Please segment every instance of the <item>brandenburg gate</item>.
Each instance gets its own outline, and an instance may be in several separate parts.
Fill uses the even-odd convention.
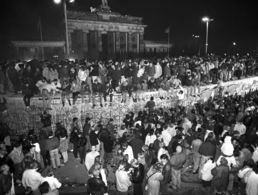
[[[102,5],[99,9],[92,9],[91,12],[82,12],[68,11],[67,15],[68,29],[68,37],[70,45],[70,53],[75,57],[81,58],[98,59],[111,59],[121,57],[136,57],[144,51],[144,28],[147,26],[142,23],[142,18],[124,15],[111,11],[108,5]]]

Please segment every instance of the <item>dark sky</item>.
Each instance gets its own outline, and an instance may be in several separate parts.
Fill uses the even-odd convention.
[[[207,15],[214,19],[209,28],[209,48],[213,51],[226,51],[231,49],[233,41],[237,43],[237,47],[247,50],[257,48],[258,42],[258,13],[255,1],[247,0],[243,1],[229,0],[138,0],[108,0],[112,11],[118,12],[124,14],[143,17],[143,21],[148,26],[145,30],[145,40],[166,40],[166,35],[164,32],[168,25],[171,29],[171,40],[178,45],[188,45],[193,43],[192,33],[200,35],[200,43],[204,44],[205,32],[205,24],[201,22],[201,17]],[[1,51],[3,51],[3,47],[7,44],[9,40],[35,40],[39,39],[39,33],[37,28],[39,19],[41,17],[44,38],[50,40],[62,40],[64,36],[64,29],[63,10],[61,5],[54,4],[52,0],[0,0],[0,16],[1,20],[0,37]],[[96,7],[101,4],[101,0],[75,0],[75,3],[68,5],[68,9],[72,10],[89,11],[90,6]]]

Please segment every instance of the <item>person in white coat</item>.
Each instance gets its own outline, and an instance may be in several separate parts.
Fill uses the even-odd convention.
[[[160,64],[159,65],[159,61],[155,66],[155,71],[154,78],[156,79],[162,76],[162,68]]]
[[[145,141],[145,145],[149,146],[149,145],[154,143],[154,142],[157,138],[155,134],[154,133],[154,129],[150,129],[149,133],[146,135]]]
[[[254,167],[253,168],[253,169],[248,175],[246,179],[246,194],[249,195],[257,195],[258,193],[258,164],[256,163]]]
[[[123,155],[125,155],[123,156],[128,155],[128,163],[132,162],[130,161],[134,159],[133,151],[131,146],[127,144],[129,143],[126,142],[125,143],[124,142],[122,146],[123,150]]]
[[[256,146],[256,148],[254,150],[252,157],[253,160],[256,164],[258,161],[258,146]]]
[[[215,166],[216,168],[216,163],[214,162],[212,158],[209,159],[205,162],[207,163],[205,163],[200,171],[200,178],[202,181],[202,183],[203,187],[207,187],[210,186],[211,182],[213,178],[213,176],[211,172],[211,171]]]

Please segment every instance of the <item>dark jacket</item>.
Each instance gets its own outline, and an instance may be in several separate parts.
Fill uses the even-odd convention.
[[[151,100],[150,100],[146,103],[145,107],[149,109],[149,110],[153,110],[155,106],[155,102]]]
[[[48,127],[51,126],[51,115],[49,114],[43,114],[39,117],[41,117],[41,123],[42,123],[44,127]]]
[[[49,151],[56,149],[59,147],[59,142],[58,138],[54,136],[55,137],[51,137],[46,140],[46,150]]]
[[[0,194],[2,195],[2,194],[4,195],[10,191],[11,190],[12,182],[12,177],[9,173],[8,175],[0,174]]]
[[[100,141],[104,142],[103,143],[104,151],[107,153],[112,153],[113,149],[114,141],[113,139],[109,133],[104,131],[101,136],[101,134],[99,134]]]
[[[83,129],[83,136],[85,136],[85,137],[89,135],[90,128],[91,126],[89,122],[88,122],[84,124]]]
[[[145,160],[148,167],[152,167],[150,166],[152,165],[157,161],[157,157],[154,150],[150,149],[149,151],[145,153]]]
[[[89,74],[90,78],[92,76],[99,76],[99,65],[98,64],[94,64],[92,67],[92,70]]]
[[[132,178],[131,176],[132,183],[137,184],[141,184],[143,182],[144,176],[144,166],[140,163],[139,162],[139,166],[134,168],[132,174]]]
[[[165,184],[169,184],[172,178],[171,173],[171,167],[170,163],[167,163],[163,168],[162,172],[163,178],[162,183]]]
[[[23,86],[22,89],[23,96],[24,95],[29,96],[33,96],[33,92],[31,83],[27,81],[26,81]],[[28,86],[26,86],[27,83]]]
[[[202,143],[199,149],[199,153],[202,155],[206,156],[210,156],[214,157],[216,153],[216,145],[213,143],[209,141],[205,141],[207,142]]]
[[[70,142],[74,144],[76,144],[77,143],[79,138],[78,134],[79,134],[78,130],[75,131],[74,129],[71,133],[70,138]]]
[[[92,86],[92,91],[95,93],[100,93],[104,90],[102,90],[102,85],[99,83],[93,83]]]
[[[92,130],[89,136],[91,146],[95,146],[99,144],[98,139],[98,135],[93,131]]]
[[[222,165],[218,166],[212,169],[211,174],[212,172],[213,177],[212,181],[212,185],[217,191],[222,192],[220,191],[225,191],[227,188],[229,181],[229,167],[226,165]]]
[[[86,146],[87,142],[87,139],[85,137],[81,136],[80,138],[79,136],[77,142],[74,143],[74,146],[78,148]]]
[[[93,195],[102,195],[106,193],[107,192],[107,188],[101,178],[97,178],[93,177],[88,180],[87,191],[87,193]]]
[[[130,142],[131,147],[132,145],[133,155],[134,153],[134,158],[136,158],[137,160],[138,154],[142,152],[142,147],[144,144],[144,143],[140,138],[137,137],[133,138]]]
[[[159,139],[156,139],[153,144],[153,147],[156,154],[158,153],[159,147],[159,146],[161,142]]]

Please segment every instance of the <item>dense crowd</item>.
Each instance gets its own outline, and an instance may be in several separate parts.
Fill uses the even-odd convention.
[[[62,183],[53,176],[53,171],[63,166],[69,161],[69,151],[86,167],[88,176],[87,187],[87,193],[93,195],[101,195],[110,193],[111,187],[115,187],[111,194],[125,195],[132,194],[139,195],[146,194],[150,195],[169,194],[180,191],[182,178],[187,171],[196,176],[197,182],[201,182],[202,188],[210,194],[232,194],[237,193],[249,195],[258,195],[258,132],[257,128],[258,106],[258,91],[253,91],[244,96],[230,95],[222,97],[218,95],[204,103],[197,103],[192,106],[184,107],[179,105],[170,109],[155,108],[155,99],[151,98],[146,104],[146,108],[138,113],[131,112],[126,115],[121,126],[116,127],[111,118],[107,124],[101,122],[95,123],[91,118],[87,118],[81,127],[78,122],[78,118],[74,118],[70,129],[66,129],[58,122],[53,132],[51,126],[51,117],[46,111],[41,115],[42,128],[37,135],[33,130],[15,140],[10,139],[8,127],[2,123],[0,154],[1,167],[0,180],[0,194],[49,194],[57,194]],[[46,168],[50,170],[44,176],[43,172]]]
[[[90,61],[86,60],[62,61],[57,60],[47,61],[41,61],[33,60],[29,62],[14,62],[2,63],[0,67],[0,93],[11,92],[24,94],[24,103],[28,108],[30,105],[30,98],[39,93],[43,96],[44,104],[46,107],[50,104],[52,96],[57,93],[61,94],[63,106],[67,102],[71,105],[70,99],[71,93],[74,104],[79,96],[83,102],[87,94],[92,100],[93,107],[96,107],[95,97],[99,97],[99,104],[103,107],[103,99],[106,103],[108,96],[111,103],[114,93],[123,93],[122,103],[126,101],[127,93],[131,97],[133,92],[162,89],[166,90],[172,87],[176,87],[181,84],[185,86],[195,86],[190,95],[198,95],[199,86],[204,84],[215,83],[219,80],[224,81],[228,81],[233,79],[233,77],[241,78],[241,76],[247,76],[256,75],[258,71],[257,62],[257,56],[246,55],[241,57],[237,56],[220,57],[213,55],[206,57],[184,57],[157,59],[156,60],[144,59],[117,61]]]

